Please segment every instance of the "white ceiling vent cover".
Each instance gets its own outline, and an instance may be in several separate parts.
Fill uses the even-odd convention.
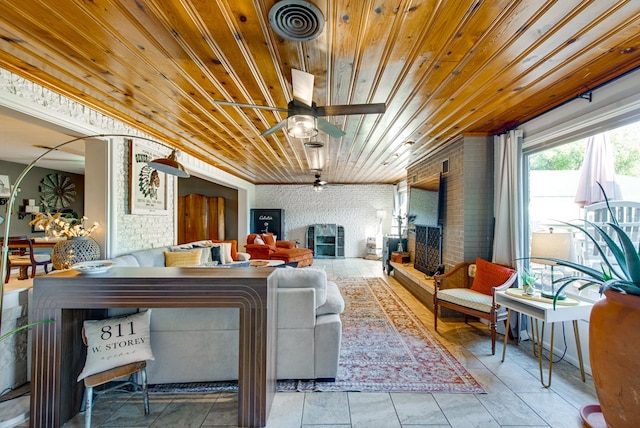
[[[312,40],[318,37],[324,29],[325,19],[321,11],[314,5],[302,0],[283,0],[274,4],[269,12],[268,17],[271,26],[277,34],[286,39],[300,42]]]

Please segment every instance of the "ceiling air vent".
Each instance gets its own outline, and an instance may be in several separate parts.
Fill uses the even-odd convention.
[[[270,24],[276,33],[286,39],[302,42],[312,40],[318,37],[323,31],[325,20],[324,16],[320,10],[314,5],[302,0],[283,0],[274,4],[270,10],[268,16]]]

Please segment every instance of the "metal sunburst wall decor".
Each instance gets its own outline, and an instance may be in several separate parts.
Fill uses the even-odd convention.
[[[41,186],[40,190],[43,194],[41,198],[43,204],[50,209],[56,210],[69,207],[75,200],[77,193],[75,189],[75,185],[68,176],[64,176],[54,173],[53,174],[49,174],[41,180]]]

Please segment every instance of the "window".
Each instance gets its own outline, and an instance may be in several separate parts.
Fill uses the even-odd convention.
[[[525,182],[527,208],[527,216],[525,237],[530,244],[533,233],[548,232],[551,227],[555,233],[571,233],[574,238],[576,261],[586,264],[591,259],[587,237],[576,229],[565,226],[561,222],[581,223],[587,214],[583,204],[587,206],[594,201],[591,197],[602,194],[594,181],[599,180],[606,189],[609,199],[630,202],[640,202],[640,121],[630,124],[569,142],[542,148],[525,153],[524,164],[526,169]],[[532,263],[531,268],[548,282],[550,273],[547,266]],[[581,176],[585,162],[591,167],[594,178],[581,182]],[[555,267],[554,279],[569,273]],[[597,298],[597,293],[590,289],[587,294]],[[594,260],[595,268],[599,265],[599,260]],[[631,218],[632,223],[640,219]]]

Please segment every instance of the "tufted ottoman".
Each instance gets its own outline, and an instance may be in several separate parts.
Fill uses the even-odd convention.
[[[298,262],[298,267],[302,267],[310,265],[313,263],[313,252],[311,249],[303,248],[277,248],[275,252],[270,255],[270,260],[281,260],[286,263]]]

